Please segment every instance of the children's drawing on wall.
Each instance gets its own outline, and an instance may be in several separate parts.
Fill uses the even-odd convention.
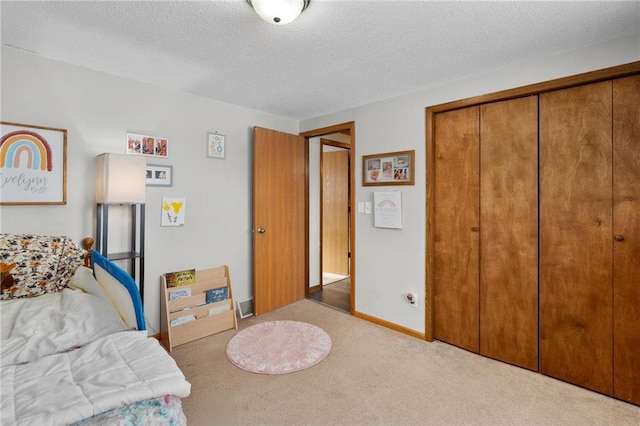
[[[184,226],[185,220],[185,215],[186,203],[184,198],[162,198],[162,207],[161,226],[165,227]]]

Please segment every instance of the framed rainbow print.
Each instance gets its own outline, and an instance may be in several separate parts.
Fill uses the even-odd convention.
[[[47,127],[7,122],[0,122],[0,205],[66,205],[66,156],[67,130]]]

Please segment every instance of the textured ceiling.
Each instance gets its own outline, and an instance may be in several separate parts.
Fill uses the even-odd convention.
[[[3,0],[0,5],[2,43],[47,57],[168,88],[184,91],[280,116],[301,119],[314,117],[413,91],[435,84],[479,74],[510,64],[633,35],[640,37],[640,1],[489,2],[312,0],[308,9],[294,22],[285,26],[275,26],[262,21],[244,0],[210,1],[26,1],[12,2]]]

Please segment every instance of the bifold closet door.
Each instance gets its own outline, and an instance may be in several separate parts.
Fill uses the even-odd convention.
[[[479,107],[470,107],[438,114],[435,118],[435,235],[434,266],[435,272],[434,295],[434,338],[475,352],[479,351],[479,147]]]
[[[540,94],[540,371],[544,374],[610,395],[613,389],[613,360],[612,183],[612,82],[608,81]]]
[[[614,397],[640,405],[640,75],[613,80],[613,120],[614,202],[613,206],[614,224],[614,300]]]
[[[538,366],[538,96],[515,99],[482,105],[480,111],[480,350],[483,355],[536,371]]]

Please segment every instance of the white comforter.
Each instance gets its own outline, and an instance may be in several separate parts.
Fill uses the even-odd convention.
[[[164,395],[189,396],[190,385],[171,357],[160,347],[157,340],[145,337],[136,332],[125,331],[103,337],[79,349],[44,357],[29,363],[2,367],[0,388],[2,396],[1,418],[3,425],[60,425],[69,424],[126,404]]]
[[[67,289],[57,293],[31,298],[0,302],[0,393],[1,397],[0,420],[1,425],[60,425],[72,423],[133,402],[167,395],[188,396],[190,385],[174,361],[154,338],[146,338],[146,332],[130,331],[89,269],[79,268]]]
[[[48,294],[32,298],[9,300],[0,302],[0,366],[9,365],[28,362],[52,354],[72,349],[86,344],[100,337],[127,329],[126,325],[88,268],[80,267],[76,272],[68,287],[61,292]]]

